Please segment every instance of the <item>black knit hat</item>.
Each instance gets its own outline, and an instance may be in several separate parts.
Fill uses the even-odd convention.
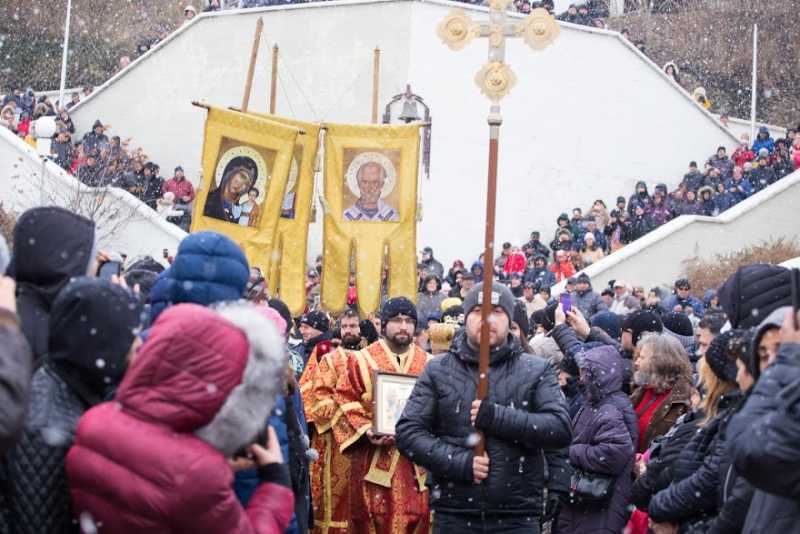
[[[791,305],[791,294],[790,271],[783,267],[764,264],[753,264],[738,269],[718,290],[719,301],[733,328],[749,328],[757,325],[775,310],[783,306]]]
[[[736,383],[737,368],[735,361],[730,355],[734,348],[734,344],[742,337],[742,332],[738,330],[728,330],[715,337],[710,344],[705,354],[705,359],[707,364],[718,378],[724,381],[732,383]]]
[[[276,298],[272,298],[267,301],[268,306],[273,309],[277,311],[284,320],[286,322],[287,328],[290,328],[293,323],[291,313],[286,304],[281,300]]]
[[[457,325],[458,328],[464,325],[464,308],[460,305],[454,305],[446,309],[442,314],[441,322],[444,323]]]
[[[518,325],[523,334],[526,338],[530,336],[530,324],[525,304],[521,300],[516,300],[514,304],[514,311],[512,321]]]
[[[615,340],[619,340],[621,336],[621,331],[622,321],[620,316],[612,312],[606,311],[602,311],[592,316],[590,322],[591,326],[600,328]]]
[[[381,322],[384,327],[390,320],[399,316],[400,315],[405,315],[412,318],[416,326],[418,320],[416,306],[406,297],[396,297],[386,301],[381,310]]]
[[[322,332],[328,332],[330,329],[330,323],[329,319],[325,313],[318,311],[312,311],[301,316],[299,323],[300,325],[305,324]]]
[[[622,327],[623,332],[630,331],[632,335],[632,341],[634,345],[637,344],[642,335],[647,332],[663,332],[663,324],[660,317],[656,314],[650,311],[640,310],[631,313],[625,317]]]
[[[683,336],[690,336],[694,335],[694,331],[690,318],[684,313],[671,312],[662,315],[661,317],[664,328],[676,334]]]
[[[531,317],[531,321],[536,325],[541,325],[546,332],[550,332],[555,326],[555,312],[559,303],[553,303],[544,308],[534,312]]]

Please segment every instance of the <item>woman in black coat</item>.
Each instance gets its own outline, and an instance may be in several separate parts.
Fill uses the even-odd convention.
[[[72,444],[80,417],[91,407],[102,402],[122,379],[133,347],[141,310],[137,300],[128,290],[102,279],[83,277],[73,280],[56,298],[50,316],[50,330],[47,360],[33,375],[29,411],[21,439],[5,458],[8,480],[1,485],[5,503],[4,518],[10,532],[17,534],[67,533],[76,531],[73,519],[79,511],[73,511],[65,469],[65,457]]]

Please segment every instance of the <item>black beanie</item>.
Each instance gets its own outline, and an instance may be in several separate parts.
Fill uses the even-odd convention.
[[[670,312],[662,315],[661,317],[664,328],[676,334],[683,336],[694,336],[694,330],[691,321],[685,313]]]
[[[329,319],[325,313],[318,311],[313,311],[303,315],[300,319],[299,323],[300,325],[305,324],[324,333],[330,331],[330,324]]]
[[[625,319],[622,326],[622,331],[631,331],[633,344],[637,344],[643,333],[650,332],[655,332],[659,333],[663,332],[663,324],[660,317],[652,311],[640,310],[630,313]]]
[[[379,335],[372,321],[368,320],[364,320],[360,322],[360,328],[361,336],[366,339],[369,344],[373,343],[379,339]]]
[[[738,330],[728,330],[715,337],[710,344],[705,354],[705,358],[706,362],[717,377],[725,382],[736,383],[737,367],[734,359],[729,356],[737,339],[742,337],[742,332]]]
[[[441,322],[443,323],[456,325],[458,327],[464,326],[465,315],[463,307],[460,305],[455,305],[448,308],[442,313],[442,317]]]
[[[541,325],[546,332],[550,332],[555,326],[555,312],[559,303],[553,303],[544,308],[534,312],[531,317],[532,322],[536,325]]]
[[[276,298],[272,298],[267,301],[268,306],[273,309],[276,310],[286,323],[287,329],[291,329],[291,325],[293,324],[292,317],[287,305],[281,300]]]
[[[525,304],[521,301],[517,300],[514,305],[514,311],[512,321],[517,324],[525,337],[530,337],[530,324]]]
[[[381,310],[381,321],[384,328],[388,321],[400,315],[405,315],[412,318],[416,326],[418,320],[416,306],[406,297],[395,297],[386,301]]]
[[[598,327],[615,340],[619,340],[621,336],[621,331],[622,321],[619,315],[608,311],[603,311],[592,316],[590,322],[592,327]]]
[[[788,306],[792,305],[791,294],[790,270],[782,267],[765,264],[754,264],[740,268],[724,282],[717,292],[720,304],[727,316],[733,328],[749,328],[758,325],[775,310],[783,306]]]

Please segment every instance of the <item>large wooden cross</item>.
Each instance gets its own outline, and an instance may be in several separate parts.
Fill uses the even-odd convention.
[[[490,111],[487,119],[490,130],[488,178],[486,213],[483,287],[481,307],[482,324],[480,336],[478,400],[484,400],[488,393],[489,354],[490,355],[488,318],[496,304],[492,298],[494,240],[499,131],[502,120],[499,101],[512,89],[516,82],[516,76],[505,61],[505,44],[508,37],[520,37],[533,49],[540,50],[552,43],[560,33],[559,25],[548,11],[541,8],[535,9],[525,18],[512,22],[507,21],[507,9],[512,0],[490,0],[489,21],[477,24],[462,9],[453,9],[437,27],[437,34],[451,50],[460,50],[476,37],[486,37],[489,45],[488,60],[475,76],[475,81],[480,89],[491,101]],[[483,455],[486,447],[482,436],[476,446],[476,455]]]

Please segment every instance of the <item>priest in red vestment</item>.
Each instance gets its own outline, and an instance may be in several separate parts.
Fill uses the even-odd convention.
[[[388,300],[381,311],[382,338],[361,351],[353,352],[347,360],[346,371],[339,379],[336,389],[336,400],[352,431],[347,435],[340,433],[335,434],[342,452],[349,451],[351,461],[350,532],[354,534],[394,534],[427,533],[429,529],[428,493],[425,484],[425,472],[399,453],[392,435],[377,436],[373,432],[373,375],[378,371],[417,376],[421,373],[430,356],[413,343],[417,319],[416,308],[408,298],[400,297]]]

